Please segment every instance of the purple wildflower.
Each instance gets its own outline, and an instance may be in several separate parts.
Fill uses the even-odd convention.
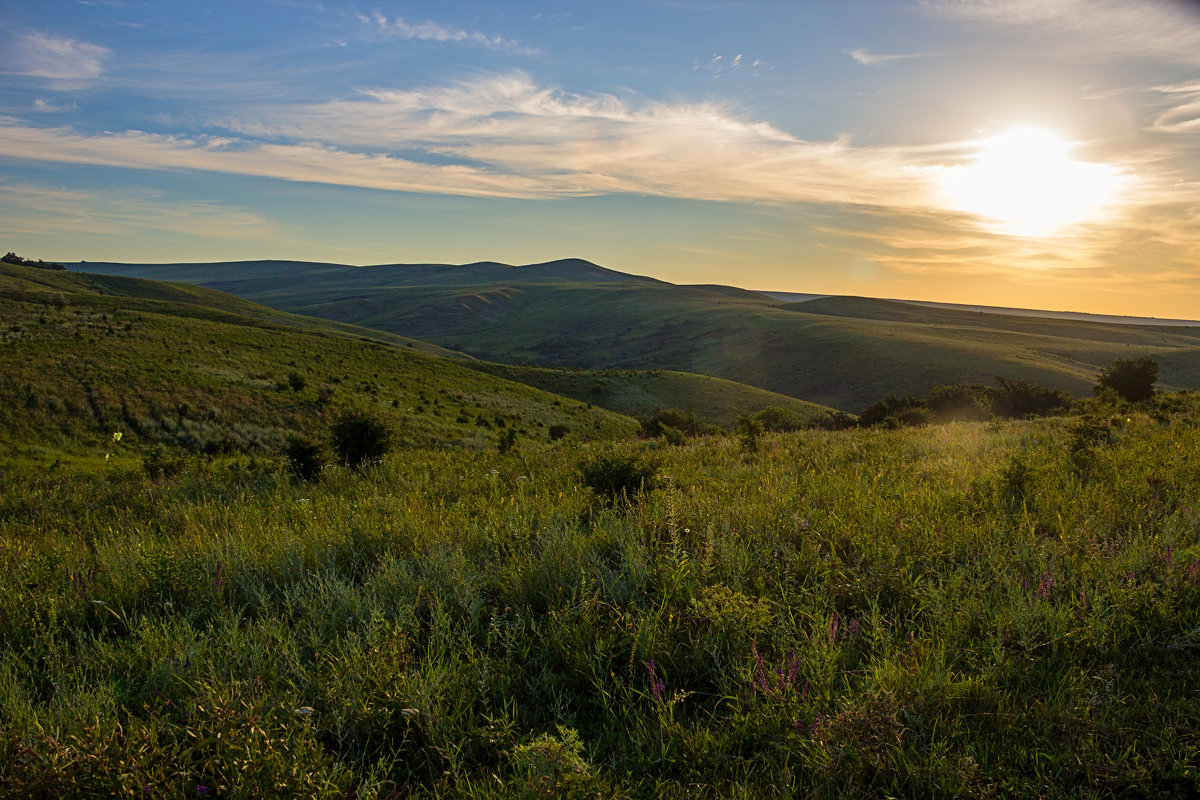
[[[665,685],[657,676],[655,667],[655,663],[652,658],[647,664],[650,686],[652,695],[655,700],[660,700],[665,689]]]

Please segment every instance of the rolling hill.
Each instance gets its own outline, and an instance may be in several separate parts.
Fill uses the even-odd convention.
[[[213,290],[144,280],[42,270],[0,264],[0,307],[4,324],[0,338],[0,436],[8,452],[36,462],[95,458],[110,450],[119,459],[158,444],[199,452],[277,452],[289,433],[314,435],[324,430],[332,413],[346,406],[369,406],[389,418],[404,446],[494,447],[504,429],[517,429],[519,440],[547,440],[551,425],[565,426],[571,439],[624,438],[638,429],[634,419],[465,367],[463,361],[421,351],[423,345],[386,334],[284,314]],[[120,430],[119,447],[110,437]]]
[[[725,427],[734,426],[740,417],[770,407],[783,408],[794,412],[798,418],[809,424],[820,424],[834,409],[754,387],[719,378],[667,370],[591,370],[499,364],[482,361],[463,362],[474,369],[596,405],[623,414],[644,418],[661,409],[676,409],[694,414],[702,420]]]
[[[1167,389],[1200,388],[1200,327],[1127,325],[1003,315],[864,298],[830,297],[791,304],[756,292],[721,286],[681,286],[611,270],[577,259],[514,267],[490,262],[458,266],[429,264],[358,267],[283,261],[161,265],[85,264],[98,272],[197,283],[280,309],[417,338],[488,361],[604,370],[667,369],[714,376],[828,406],[856,411],[888,394],[924,393],[937,384],[990,381],[995,375],[1027,380],[1080,395],[1088,393],[1100,368],[1117,357],[1154,356],[1162,365],[1160,384]]]

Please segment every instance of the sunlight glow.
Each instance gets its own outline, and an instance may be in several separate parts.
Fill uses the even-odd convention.
[[[1113,203],[1122,178],[1116,168],[1103,164],[1074,161],[1070,155],[1071,145],[1049,131],[1024,127],[981,142],[981,151],[972,164],[947,168],[941,175],[940,188],[945,202],[953,209],[986,218],[994,231],[1020,237],[1045,237],[1063,233],[1071,226],[1096,220],[1104,209]]]

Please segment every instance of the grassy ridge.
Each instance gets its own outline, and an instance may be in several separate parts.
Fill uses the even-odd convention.
[[[95,458],[115,449],[105,445],[114,431],[124,432],[123,447],[112,454],[118,457],[151,445],[178,445],[192,451],[237,450],[269,454],[277,451],[288,433],[319,435],[335,408],[356,404],[377,408],[391,419],[405,445],[451,444],[472,447],[494,446],[503,427],[518,428],[521,439],[546,439],[549,425],[566,425],[570,436],[584,438],[625,436],[637,428],[634,420],[465,368],[458,362],[389,343],[285,325],[266,308],[254,316],[237,313],[250,304],[203,289],[120,279],[49,273],[5,265],[0,271],[0,301],[6,326],[0,333],[0,437],[32,459],[49,461],[68,456]]]
[[[794,412],[799,420],[811,424],[818,423],[832,409],[719,378],[667,370],[619,370],[597,371],[496,364],[474,360],[468,364],[474,369],[596,405],[622,414],[644,418],[661,409],[676,409],[694,414],[708,422],[727,427],[736,424],[740,417],[752,414],[768,407],[784,408]]]
[[[399,455],[361,473],[332,468],[317,484],[295,484],[264,464],[210,461],[165,480],[113,469],[97,478],[29,474],[7,467],[0,516],[0,561],[10,587],[0,598],[0,791],[13,796],[264,796],[573,797],[1182,796],[1199,791],[1200,670],[1193,653],[1200,644],[1200,411],[1193,396],[1152,414],[1130,411],[1087,429],[1070,420],[766,436],[754,454],[721,437],[663,451],[644,444],[540,447],[506,455],[455,450]],[[581,483],[576,466],[599,453],[658,456],[663,477],[655,491],[630,504],[604,505]]]
[[[731,287],[684,286],[613,272],[580,260],[516,267],[495,264],[350,267],[279,262],[239,265],[88,265],[101,270],[202,283],[279,308],[417,337],[494,362],[607,369],[666,369],[716,376],[855,413],[888,394],[925,394],[936,384],[989,381],[996,375],[1031,381],[1082,396],[1089,392],[1099,369],[1118,357],[1154,356],[1163,364],[1162,385],[1170,389],[1200,389],[1200,328],[1122,325],[988,314],[857,298],[825,298],[792,305]]]

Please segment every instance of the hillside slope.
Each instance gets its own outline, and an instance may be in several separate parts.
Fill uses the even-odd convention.
[[[645,418],[657,410],[676,409],[694,414],[704,421],[727,427],[735,424],[742,415],[750,415],[769,407],[786,408],[808,423],[817,425],[834,409],[721,378],[667,370],[590,370],[498,364],[482,361],[466,362],[472,368],[599,406],[619,413]]]
[[[58,449],[81,457],[116,449],[118,454],[158,443],[197,451],[277,452],[288,433],[320,433],[337,408],[352,405],[372,406],[391,419],[403,445],[494,446],[504,428],[516,428],[520,440],[546,440],[550,425],[566,425],[571,438],[606,438],[630,436],[638,427],[632,419],[464,367],[463,363],[376,338],[364,342],[355,329],[311,321],[308,329],[284,323],[293,318],[211,290],[74,273],[49,273],[5,264],[0,267],[0,313],[5,322],[0,338],[0,438],[29,458],[59,457]],[[109,445],[112,433],[123,432],[119,448]],[[96,444],[80,451],[79,442]]]
[[[599,369],[667,369],[716,376],[817,403],[856,411],[890,393],[924,393],[938,383],[987,382],[997,375],[1028,380],[1079,395],[1089,393],[1099,369],[1115,358],[1151,355],[1163,364],[1160,382],[1166,388],[1200,388],[1200,327],[1133,326],[988,314],[858,298],[832,297],[791,304],[732,287],[682,286],[614,272],[578,259],[517,267],[490,263],[463,265],[385,265],[361,268],[284,262],[202,265],[88,265],[101,271],[160,277],[208,285],[281,309],[416,337],[490,361]]]

